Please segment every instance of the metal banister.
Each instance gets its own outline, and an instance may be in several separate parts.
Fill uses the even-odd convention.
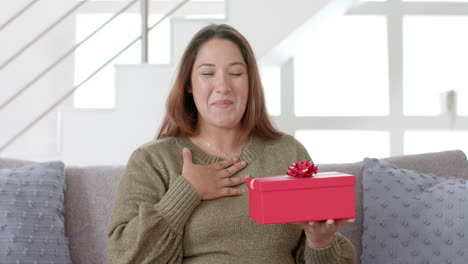
[[[119,56],[128,49],[134,44],[142,38],[141,34],[120,51],[102,65],[94,72],[86,78],[78,85],[73,88],[62,96],[57,100],[53,104],[40,114],[24,128],[13,136],[13,137],[0,147],[0,152],[4,151],[7,147],[15,141],[26,132],[53,110],[74,93],[77,89],[83,85]],[[183,0],[170,11],[159,20],[150,27],[148,28],[148,32],[161,23],[165,19],[171,15],[190,0]]]
[[[44,30],[35,37],[19,50],[11,56],[5,61],[0,65],[0,71],[4,68],[17,58],[35,43],[43,37],[59,24],[71,14],[88,1],[89,0],[82,0],[75,5],[50,25]]]
[[[141,43],[141,62],[146,64],[148,62],[148,15],[149,5],[148,0],[141,0],[141,32],[142,36]]]
[[[38,74],[22,87],[0,105],[0,111],[12,102],[23,93],[48,73],[60,63],[70,55],[78,48],[98,32],[118,16],[129,8],[139,0],[133,0],[116,13],[109,19],[94,31],[81,41],[63,54],[56,60]]]
[[[8,19],[7,20],[7,21],[3,23],[0,27],[0,31],[1,31],[11,23],[17,18],[20,16],[31,7],[40,0],[33,0],[30,2],[14,15]]]

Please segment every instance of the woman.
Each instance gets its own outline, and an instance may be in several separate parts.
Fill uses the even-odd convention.
[[[278,132],[273,126],[267,115],[261,83],[253,51],[245,38],[232,27],[225,25],[210,25],[199,31],[191,41],[183,55],[177,77],[168,99],[166,116],[156,140],[140,147],[131,156],[119,187],[108,234],[108,254],[111,263],[334,263],[354,263],[354,248],[348,240],[336,232],[337,228],[353,219],[346,220],[290,224],[261,225],[249,219],[245,180],[249,177],[284,174],[290,163],[310,159],[304,147],[292,137]]]

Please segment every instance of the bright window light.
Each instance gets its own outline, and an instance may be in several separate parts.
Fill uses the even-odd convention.
[[[390,137],[388,132],[382,131],[338,130],[297,130],[295,136],[306,148],[313,161],[318,164],[331,163],[358,162],[367,157],[383,158],[389,156],[390,152]]]
[[[193,20],[200,19],[226,19],[225,14],[192,14],[190,15],[185,15],[184,18],[187,19],[195,19]]]
[[[468,140],[466,140],[468,137],[468,131],[406,131],[404,139],[405,142],[404,147],[404,154],[414,154],[432,152],[436,152],[450,150],[461,150],[468,154]]]
[[[139,14],[123,14],[114,20],[89,40],[76,51],[75,56],[75,86],[80,83],[108,60],[132,41],[141,34],[141,20]],[[74,106],[77,108],[111,108],[115,107],[115,101],[114,64],[133,64],[141,62],[141,43],[137,42],[75,92],[74,97]],[[164,21],[149,33],[149,61],[153,63],[169,63],[170,59],[169,25],[169,21]],[[112,16],[111,14],[82,14],[77,16],[76,25],[76,42],[81,41]],[[163,16],[149,16],[149,25],[151,25]]]
[[[444,112],[444,93],[450,90],[455,90],[458,94],[458,113],[462,115],[468,115],[468,104],[460,103],[468,101],[468,35],[465,31],[468,27],[468,17],[428,16],[406,16],[403,21],[404,29],[403,37],[404,63],[404,111],[405,115],[428,116],[438,115]]]
[[[261,77],[264,90],[267,108],[269,115],[275,116],[279,116],[281,112],[281,99],[280,88],[281,82],[280,71],[280,67],[270,66],[260,67]]]
[[[401,0],[404,2],[432,2],[443,3],[447,3],[464,2],[468,2],[468,0]]]
[[[386,23],[386,18],[382,16],[344,16],[331,23],[320,27],[319,31],[311,35],[303,49],[298,52],[294,58],[295,80],[296,91],[295,96],[295,112],[297,116],[386,116],[389,112],[388,69]]]
[[[165,19],[157,26],[150,31],[148,37],[148,57],[149,63],[156,64],[169,64],[171,61],[171,56],[170,25],[170,19]],[[148,18],[148,27],[153,25],[162,18],[162,15],[150,15]],[[142,21],[138,21],[139,26]]]

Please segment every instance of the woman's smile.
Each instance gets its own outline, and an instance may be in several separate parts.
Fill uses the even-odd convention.
[[[218,100],[214,102],[211,105],[217,108],[224,109],[225,109],[232,105],[234,103],[230,100]]]

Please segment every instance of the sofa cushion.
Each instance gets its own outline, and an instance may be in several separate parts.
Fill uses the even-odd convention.
[[[106,246],[106,238],[109,219],[111,214],[120,177],[123,172],[124,166],[89,166],[85,167],[67,166],[66,170],[68,187],[65,198],[66,214],[66,233],[70,240],[70,246],[71,256],[73,263],[107,263]]]
[[[449,175],[468,179],[468,164],[466,156],[463,151],[457,150],[439,152],[396,156],[383,159],[401,168],[413,170],[423,173],[432,173],[437,176],[446,177]],[[356,219],[355,223],[346,225],[340,228],[340,232],[348,238],[349,238],[355,247],[357,256],[360,256],[362,252],[361,247],[361,242],[363,219],[362,201],[363,197],[362,190],[362,174],[363,162],[358,162],[354,163],[330,164],[319,164],[319,172],[334,171],[338,171],[351,174],[356,176],[355,194],[356,198]]]
[[[365,159],[362,177],[363,189],[363,201],[364,219],[362,241],[363,252],[360,263],[466,263],[468,252],[468,234],[465,230],[468,225],[468,185],[466,179],[452,177],[444,178],[400,168],[387,162],[374,159]]]
[[[123,174],[124,166],[67,166],[65,170],[67,189],[65,195],[65,233],[69,240],[69,247],[71,259],[73,263],[107,263],[106,248],[106,238],[108,222],[114,204],[115,196],[120,177]],[[32,161],[4,158],[0,158],[0,168],[14,168],[37,163]]]
[[[64,165],[61,161],[40,163],[12,169],[0,169],[0,263],[71,263],[69,255],[68,241],[64,234],[64,198],[65,184]]]

